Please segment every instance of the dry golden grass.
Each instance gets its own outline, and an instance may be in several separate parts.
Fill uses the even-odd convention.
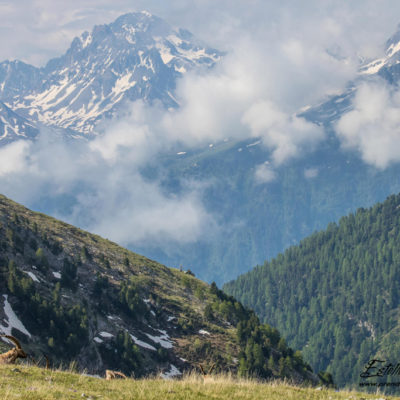
[[[181,380],[172,380],[166,381],[161,379],[117,380],[108,381],[71,372],[41,369],[24,365],[9,366],[0,366],[0,399],[5,400],[19,399],[28,400],[79,399],[144,400],[174,399],[178,400],[195,399],[210,399],[231,400],[235,399],[252,400],[279,400],[302,399],[306,400],[367,399],[391,399],[400,398],[376,394],[363,394],[363,393],[327,390],[318,390],[314,388],[302,388],[282,382],[261,383],[254,380],[237,379],[231,376],[214,376],[204,384],[202,376],[194,374],[186,376]]]

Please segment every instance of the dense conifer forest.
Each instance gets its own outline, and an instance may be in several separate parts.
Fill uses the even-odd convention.
[[[399,327],[400,277],[400,195],[391,195],[386,201],[368,209],[361,208],[354,213],[340,219],[338,223],[330,223],[325,231],[316,233],[305,239],[297,246],[290,247],[284,253],[224,286],[224,290],[255,310],[262,320],[276,326],[288,341],[289,345],[301,350],[305,359],[316,370],[326,370],[331,372],[337,385],[358,384],[365,363],[377,356],[395,364],[400,361]]]

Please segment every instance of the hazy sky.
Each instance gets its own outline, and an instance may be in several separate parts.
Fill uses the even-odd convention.
[[[307,0],[303,1],[287,0],[273,0],[269,1],[255,0],[171,0],[167,1],[161,0],[71,0],[67,2],[54,0],[0,0],[0,29],[2,39],[0,45],[0,59],[18,59],[41,66],[50,58],[61,54],[67,49],[72,39],[85,30],[91,30],[95,24],[109,23],[123,13],[145,9],[165,19],[173,25],[186,28],[215,46],[230,48],[240,36],[248,34],[260,40],[270,41],[286,39],[294,39],[307,42],[313,45],[317,43],[332,47],[332,51],[336,51],[346,56],[358,53],[365,55],[372,55],[379,51],[379,47],[395,29],[400,20],[400,3],[395,0]]]

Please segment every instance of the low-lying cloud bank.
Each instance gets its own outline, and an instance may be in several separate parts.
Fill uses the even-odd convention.
[[[322,129],[296,116],[294,112],[298,106],[298,100],[278,87],[290,65],[297,69],[296,63],[291,64],[284,60],[286,71],[278,73],[277,65],[266,66],[267,57],[260,52],[260,44],[249,38],[242,38],[235,48],[213,70],[189,73],[178,82],[176,93],[180,106],[177,110],[166,110],[159,104],[147,105],[140,101],[128,104],[115,119],[98,126],[99,136],[89,141],[62,141],[50,131],[42,132],[35,142],[20,141],[0,148],[0,184],[4,193],[28,205],[36,205],[42,200],[60,198],[65,207],[56,209],[58,217],[124,244],[163,243],[170,241],[188,243],[210,236],[210,230],[217,230],[215,218],[204,206],[202,201],[204,182],[183,182],[179,192],[166,192],[162,180],[149,180],[141,173],[146,166],[156,163],[161,154],[175,154],[178,148],[187,149],[199,147],[227,139],[241,140],[253,137],[260,138],[270,155],[270,167],[260,166],[254,170],[257,183],[267,183],[275,177],[274,169],[294,157],[301,157],[325,138]],[[294,87],[301,81],[294,75],[289,83]],[[275,45],[270,51],[278,51]]]
[[[182,107],[176,110],[164,110],[160,104],[149,106],[140,101],[128,104],[115,119],[106,121],[98,127],[99,135],[91,140],[64,140],[49,130],[42,132],[34,142],[18,141],[0,148],[0,183],[3,193],[29,206],[37,206],[42,201],[60,203],[52,213],[62,219],[126,245],[164,245],[171,242],[188,243],[208,238],[218,231],[216,219],[205,207],[202,200],[207,183],[194,181],[182,181],[179,190],[165,189],[162,173],[159,179],[148,179],[142,172],[147,166],[158,165],[160,155],[176,156],[177,149],[196,148],[228,139],[239,140],[255,137],[259,138],[270,155],[271,162],[257,167],[254,178],[257,183],[267,183],[275,179],[274,168],[294,157],[300,157],[323,139],[324,135],[321,128],[280,109],[276,102],[265,97],[263,87],[267,81],[260,82],[257,74],[242,75],[243,64],[236,58],[230,65],[235,68],[231,69],[224,63],[206,74],[190,74],[180,81],[177,88],[177,97]],[[255,62],[253,69],[261,67]]]
[[[336,132],[342,143],[343,149],[356,150],[365,162],[378,168],[384,169],[393,163],[400,161],[400,91],[395,87],[390,87],[382,80],[377,80],[370,82],[361,83],[357,88],[355,97],[353,103],[353,110],[342,116],[336,125]]]
[[[50,132],[42,132],[36,142],[19,141],[0,148],[0,186],[5,194],[27,205],[41,206],[41,202],[49,203],[53,199],[60,199],[60,204],[55,211],[57,217],[124,244],[152,243],[156,246],[161,243],[175,242],[186,243],[202,238],[205,228],[209,229],[214,224],[212,216],[204,209],[201,201],[202,187],[189,183],[181,193],[166,193],[159,181],[145,179],[138,168],[143,157],[137,155],[146,150],[131,137],[142,137],[133,128],[129,131],[119,130],[116,126],[110,134],[131,136],[124,141],[114,144],[106,151],[108,134],[92,142],[66,142],[53,136]],[[148,152],[146,156],[151,157],[152,152]]]
[[[266,149],[266,162],[254,167],[254,179],[256,184],[268,184],[276,180],[278,169],[293,158],[303,157],[315,149],[326,138],[322,127],[311,123],[293,113],[298,101],[282,103],[270,79],[263,79],[257,72],[261,67],[262,59],[253,58],[251,62],[240,57],[228,58],[209,73],[190,73],[179,82],[176,93],[181,108],[167,111],[159,104],[149,106],[140,101],[126,105],[120,116],[99,126],[99,135],[91,140],[63,140],[50,131],[43,131],[35,142],[19,141],[0,148],[0,184],[3,193],[29,206],[51,199],[60,199],[60,205],[53,214],[67,221],[126,245],[164,246],[173,243],[185,244],[206,239],[218,230],[218,217],[204,207],[203,196],[208,182],[182,181],[177,190],[165,189],[162,172],[158,178],[149,179],[142,171],[148,166],[159,166],[160,155],[177,156],[177,151],[196,148],[227,139],[238,140],[257,138]],[[398,132],[400,100],[399,93],[379,82],[360,84],[354,100],[354,110],[344,115],[337,124],[336,131],[345,148],[358,150],[366,162],[382,168],[400,160],[398,152],[400,141]],[[317,169],[304,171],[307,178],[315,178],[318,173]],[[242,71],[250,69],[254,73],[246,75]]]

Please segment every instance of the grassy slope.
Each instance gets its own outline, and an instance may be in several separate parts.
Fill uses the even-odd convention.
[[[341,399],[395,399],[400,397],[390,397],[377,394],[365,394],[354,392],[326,390],[292,386],[281,382],[277,382],[266,384],[243,380],[235,380],[225,377],[215,377],[212,382],[203,383],[202,379],[197,376],[191,376],[179,381],[155,379],[130,380],[116,380],[110,381],[85,376],[75,373],[41,369],[22,365],[16,366],[0,366],[0,398],[4,400],[18,399],[31,400],[38,399],[42,400],[63,399],[101,399],[126,400],[187,399],[219,399],[223,400],[242,399],[254,400],[261,399],[277,400],[284,399],[302,399],[313,400],[328,399],[332,400]]]
[[[61,244],[63,249],[61,256],[54,257],[47,251],[51,267],[57,263],[57,258],[79,255],[84,245],[90,251],[92,260],[81,267],[77,273],[87,274],[82,279],[89,279],[95,269],[103,276],[107,276],[111,284],[118,288],[123,281],[134,275],[138,286],[144,294],[157,296],[162,304],[162,311],[167,314],[186,319],[193,316],[200,325],[197,329],[204,328],[212,334],[206,338],[213,346],[213,351],[225,353],[228,347],[233,356],[237,356],[239,350],[236,345],[235,330],[228,326],[221,327],[220,321],[217,323],[201,321],[205,305],[214,299],[209,292],[209,285],[174,268],[168,268],[154,261],[123,248],[115,243],[96,235],[85,231],[41,213],[34,212],[11,200],[0,194],[0,231],[17,215],[20,219],[18,226],[23,228],[19,233],[23,236],[25,231],[31,232],[32,227],[36,224],[39,237],[44,236]],[[190,362],[198,361],[191,348],[195,339],[202,340],[203,336],[193,332],[173,337],[177,346],[175,346],[176,353]],[[75,299],[77,304],[86,295],[79,288],[77,293],[70,293],[67,289],[66,293]],[[109,261],[112,268],[106,268],[99,260],[99,255],[104,255]],[[19,254],[14,257],[18,265],[26,265],[26,260]],[[124,259],[129,259],[129,267],[124,265]],[[201,296],[196,296],[195,292],[201,292]],[[60,265],[54,269],[62,269]],[[40,276],[37,270],[33,271]],[[51,273],[46,274],[51,277]]]
[[[300,355],[287,347],[277,331],[267,326],[261,326],[252,311],[246,310],[232,298],[228,298],[223,292],[178,269],[169,268],[127,250],[107,240],[42,214],[34,212],[0,195],[0,295],[8,292],[10,302],[33,336],[29,341],[25,338],[19,339],[27,351],[36,355],[44,353],[49,355],[52,367],[76,361],[81,369],[86,369],[92,373],[104,374],[104,369],[120,369],[127,374],[134,370],[136,377],[146,376],[160,370],[168,370],[173,363],[180,371],[189,370],[200,363],[209,367],[216,362],[215,370],[248,373],[261,377],[288,377],[298,382],[306,380],[318,383],[318,379],[303,362]],[[53,335],[48,316],[42,317],[34,300],[37,293],[50,304],[48,313],[54,315],[54,310],[70,308],[76,305],[87,310],[87,329],[81,336],[85,339],[71,349],[66,338],[77,330],[76,324],[63,336],[69,325],[60,333],[55,326],[63,326],[62,321],[56,319]],[[138,347],[141,357],[131,356],[131,362],[124,366],[125,353],[132,348],[129,342],[123,344],[124,348],[112,339],[99,345],[94,339],[101,330],[116,336],[121,332],[132,332],[141,339],[148,340],[146,333],[155,334],[166,331],[174,343],[173,347],[160,353]],[[56,271],[62,271],[64,258],[72,260],[81,258],[77,272],[75,291],[63,286],[60,291],[59,303],[53,302],[55,287],[58,282],[52,274]],[[149,300],[135,316],[121,308],[118,294],[123,283],[131,279],[134,281],[139,298]],[[40,283],[31,281],[36,291],[25,295],[21,283],[20,294],[9,282],[10,272],[8,259],[14,261],[19,270],[34,273],[40,279]],[[30,244],[34,240],[42,248],[48,261],[48,270],[33,268],[33,263],[37,265],[38,257]],[[93,296],[96,273],[107,278],[109,284],[98,296]],[[30,278],[21,272],[19,282],[30,282]],[[61,253],[52,251],[55,242],[59,245]],[[110,322],[109,315],[118,317],[117,322]],[[39,327],[29,319],[33,315],[33,320],[42,322]],[[110,263],[107,267],[104,263],[105,259]],[[85,248],[90,256],[81,251]],[[118,355],[110,358],[110,353]],[[53,338],[53,345],[48,343]]]

